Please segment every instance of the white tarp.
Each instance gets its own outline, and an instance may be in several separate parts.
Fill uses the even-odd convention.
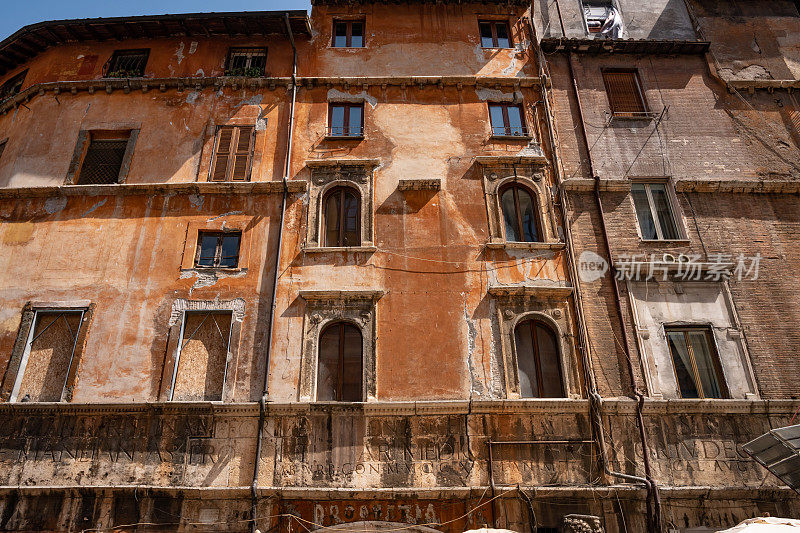
[[[800,520],[772,517],[759,517],[746,520],[734,527],[718,533],[800,533]]]

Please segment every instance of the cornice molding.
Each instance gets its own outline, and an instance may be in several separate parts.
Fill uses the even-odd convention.
[[[264,181],[262,182],[197,182],[175,183],[119,184],[97,185],[73,185],[21,187],[0,188],[0,198],[25,198],[67,196],[98,196],[102,195],[119,196],[148,195],[191,195],[239,194],[246,195],[283,193],[283,181]],[[287,180],[287,192],[294,193],[306,192],[307,182],[303,180]]]
[[[761,180],[757,178],[742,180],[718,179],[693,179],[674,179],[675,188],[676,192],[722,192],[768,194],[800,194],[800,178],[796,181],[784,180]],[[595,189],[595,180],[587,178],[573,178],[562,181],[561,185],[567,192],[589,192]],[[600,191],[629,191],[632,181],[625,179],[599,179],[599,187]]]

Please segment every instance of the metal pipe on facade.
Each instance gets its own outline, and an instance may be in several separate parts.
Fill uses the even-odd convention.
[[[257,532],[257,505],[258,501],[257,488],[259,473],[260,458],[263,442],[262,436],[266,413],[266,403],[268,399],[269,383],[269,373],[272,337],[274,326],[274,318],[277,308],[277,288],[279,277],[280,261],[282,250],[282,240],[288,193],[288,187],[287,182],[291,169],[293,134],[297,88],[297,50],[291,27],[288,13],[284,13],[285,28],[292,47],[292,92],[287,130],[287,141],[285,165],[282,180],[283,190],[279,224],[278,239],[274,269],[270,316],[267,335],[264,380],[261,397],[259,403],[259,417],[257,435],[256,451],[251,488],[251,520],[250,529],[252,533]]]
[[[623,343],[632,393],[636,399],[636,417],[642,446],[645,475],[644,481],[648,489],[648,527],[656,533],[662,533],[660,497],[657,484],[651,475],[651,469],[649,455],[649,447],[643,420],[642,411],[644,396],[638,388],[635,377],[629,343],[621,301],[619,286],[616,276],[612,276],[612,285],[616,310],[619,316]],[[605,249],[609,264],[613,266],[613,255],[607,230],[600,191],[600,180],[594,171],[579,91],[576,78],[574,73],[572,53],[567,51],[568,69],[576,101],[580,124],[581,137],[587,150],[587,162],[590,174],[594,181],[594,196],[598,211]],[[632,480],[637,477],[611,471],[603,459],[603,469],[609,475],[623,479]],[[649,502],[650,497],[654,501],[652,510]],[[595,400],[599,399],[599,394],[594,390]],[[602,429],[599,433],[603,443]],[[636,480],[641,481],[642,477]]]

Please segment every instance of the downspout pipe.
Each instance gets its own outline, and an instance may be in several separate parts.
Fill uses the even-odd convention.
[[[636,419],[642,445],[643,463],[645,474],[644,478],[611,471],[608,467],[607,462],[604,458],[605,448],[602,430],[598,432],[600,437],[601,459],[603,470],[607,475],[631,481],[642,482],[648,487],[648,499],[652,498],[654,508],[650,509],[649,500],[647,507],[648,515],[648,527],[655,533],[662,533],[660,494],[656,481],[652,478],[648,442],[642,414],[642,409],[645,397],[639,389],[636,382],[623,310],[618,280],[612,275],[612,285],[616,310],[619,317],[621,327],[623,348],[625,352],[628,372],[632,393],[636,400]],[[572,53],[567,51],[568,69],[576,101],[580,124],[580,130],[583,143],[587,150],[587,161],[589,172],[594,180],[594,196],[599,216],[606,254],[610,265],[614,264],[600,192],[600,178],[594,171],[588,138],[585,128],[585,121],[576,78],[574,73]],[[602,419],[599,411],[602,401],[597,391],[592,390],[592,401],[596,402],[597,423],[602,424]]]
[[[259,473],[260,459],[263,443],[263,431],[266,414],[266,405],[269,395],[269,376],[271,349],[274,327],[274,319],[277,309],[277,293],[285,216],[288,197],[288,180],[291,169],[293,138],[293,131],[297,90],[297,50],[291,26],[288,13],[284,13],[285,28],[292,48],[292,73],[290,110],[287,128],[287,140],[285,164],[282,179],[283,190],[279,224],[278,240],[275,260],[272,291],[270,316],[267,334],[264,379],[261,397],[259,403],[259,414],[256,449],[251,488],[251,509],[250,532],[254,533],[258,532],[257,525],[258,497],[257,490]]]

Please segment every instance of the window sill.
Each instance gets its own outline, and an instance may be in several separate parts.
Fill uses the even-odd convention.
[[[377,251],[377,247],[370,245],[366,246],[340,247],[330,247],[312,246],[304,247],[303,250],[306,253],[325,253],[342,252],[365,253],[371,253]]]
[[[627,121],[640,121],[645,122],[653,120],[657,115],[656,113],[648,112],[637,115],[625,114],[616,113],[610,112],[611,120],[618,121],[624,120]]]
[[[512,50],[516,48],[514,47],[482,47],[484,46],[480,47],[484,50]]]
[[[356,47],[350,46],[352,47],[342,46],[328,46],[329,50],[330,49],[342,50],[340,49],[349,50],[359,50],[367,48],[365,47],[367,46]]]
[[[566,245],[564,242],[504,242],[489,242],[484,245],[488,249],[498,249],[521,250],[552,250],[556,251],[565,249]]]
[[[359,140],[359,141],[364,139],[364,135],[332,135],[328,134],[324,136],[324,140],[328,141],[355,140]]]
[[[218,273],[231,275],[244,274],[249,270],[245,267],[236,267],[232,268],[226,267],[207,267],[196,266],[189,268],[181,268],[180,273],[190,273],[209,274]]]
[[[516,140],[529,142],[534,139],[530,134],[520,135],[502,135],[494,134],[489,137],[489,140],[504,141]]]
[[[692,243],[689,239],[640,239],[641,244],[651,244],[674,245],[687,245]]]

